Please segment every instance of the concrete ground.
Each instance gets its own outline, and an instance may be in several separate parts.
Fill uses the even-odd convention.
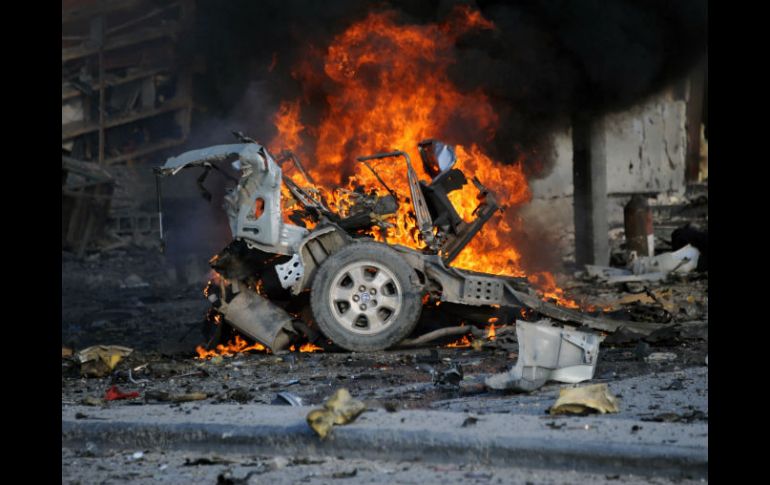
[[[686,484],[704,483],[702,479],[676,479],[630,475],[587,473],[583,472],[451,463],[447,464],[423,463],[418,460],[396,461],[353,459],[329,457],[300,458],[293,456],[276,455],[271,457],[248,454],[223,454],[183,451],[110,451],[93,448],[85,450],[62,449],[62,483],[73,485],[95,483],[175,484],[182,483],[213,484],[251,484],[268,483],[277,485],[303,483],[309,484],[348,483],[395,484],[537,484],[548,485],[586,483],[601,485],[674,484]]]
[[[481,400],[465,397],[435,402],[433,407],[443,411],[415,410],[387,411],[370,402],[370,409],[350,425],[336,427],[328,440],[320,440],[304,421],[311,407],[246,404],[126,404],[97,407],[65,405],[62,410],[63,446],[63,474],[70,484],[82,479],[74,470],[86,465],[95,480],[113,483],[194,478],[199,473],[211,479],[229,471],[234,478],[269,473],[279,484],[306,479],[324,481],[361,469],[354,481],[405,483],[472,480],[484,483],[527,483],[576,483],[576,479],[601,483],[622,479],[625,484],[656,478],[659,482],[708,479],[708,380],[705,366],[657,375],[614,380],[608,384],[611,392],[621,399],[620,414],[558,417],[545,414],[562,386],[550,385],[537,395],[521,394]],[[183,460],[209,459],[225,456],[231,462],[190,468]],[[320,463],[299,467],[272,463],[293,462],[322,459]],[[139,451],[143,457],[129,458]]]
[[[519,346],[512,334],[499,333],[496,341],[485,341],[480,348],[447,348],[445,343],[414,349],[366,353],[334,353],[244,354],[211,360],[196,359],[194,347],[202,342],[199,330],[208,303],[201,295],[202,284],[176,285],[161,262],[136,249],[83,261],[63,258],[62,342],[76,351],[92,344],[123,345],[136,349],[108,377],[82,378],[73,359],[62,359],[62,483],[337,483],[582,483],[692,483],[708,479],[708,349],[708,277],[664,283],[649,289],[664,305],[635,302],[621,307],[622,317],[651,322],[666,316],[672,323],[687,324],[687,332],[671,337],[602,343],[593,383],[604,382],[620,401],[619,414],[559,418],[545,414],[565,384],[551,383],[529,394],[510,394],[486,391],[479,385],[486,375],[504,370],[515,362]],[[370,408],[351,425],[335,428],[331,438],[321,442],[305,424],[306,414],[343,386]],[[642,294],[638,288],[613,288],[579,280],[569,285],[576,299],[578,292],[596,304]],[[153,391],[206,393],[206,400],[179,404],[160,403],[149,398]],[[124,392],[139,392],[140,398],[86,407],[82,402],[101,398],[114,384]],[[465,375],[459,386],[435,386],[432,376],[460,364]],[[301,397],[306,407],[271,405],[282,390]],[[650,359],[651,355],[670,354],[667,359]]]

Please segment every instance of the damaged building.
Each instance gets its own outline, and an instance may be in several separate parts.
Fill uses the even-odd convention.
[[[191,1],[161,3],[146,1],[107,2],[74,0],[62,2],[62,119],[63,221],[68,232],[63,235],[63,245],[82,254],[90,245],[111,237],[113,244],[123,239],[137,242],[145,235],[157,240],[158,214],[147,203],[151,198],[152,177],[146,174],[147,163],[164,150],[181,145],[187,141],[192,113],[192,63],[187,52],[181,47],[193,24],[195,3]],[[82,175],[79,180],[70,166],[82,162],[110,175],[112,190],[82,191],[83,184],[104,183],[104,177],[95,179]],[[78,197],[77,209],[69,209],[66,197]]]

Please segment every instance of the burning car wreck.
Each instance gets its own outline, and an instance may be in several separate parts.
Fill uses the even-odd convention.
[[[469,182],[461,170],[455,168],[456,156],[453,147],[435,140],[424,140],[418,146],[424,171],[432,176],[431,182],[420,181],[407,152],[395,151],[357,158],[381,183],[383,190],[359,187],[347,193],[346,204],[335,201],[338,211],[333,211],[295,155],[286,151],[275,159],[267,148],[238,133],[240,143],[193,150],[167,160],[157,171],[160,210],[160,179],[189,167],[204,167],[204,174],[197,180],[200,187],[212,168],[228,175],[220,165],[228,163],[242,174],[235,187],[228,191],[223,203],[234,240],[209,262],[216,275],[204,292],[213,305],[208,318],[213,325],[209,347],[238,332],[257,342],[254,347],[280,351],[294,344],[337,346],[350,351],[372,351],[395,347],[410,335],[439,327],[454,319],[478,325],[501,317],[512,320],[526,311],[605,330],[616,330],[619,324],[592,317],[542,301],[523,278],[488,274],[455,268],[450,264],[499,208],[494,193],[474,177],[478,202],[472,222],[461,219],[447,195]],[[550,379],[574,382],[592,378],[600,337],[583,332],[553,328],[547,322],[523,324],[518,332],[520,344],[532,346],[532,351],[522,351],[517,368],[488,382],[489,387],[532,390]],[[369,161],[403,157],[410,194],[396,194]],[[389,242],[385,230],[392,216],[405,205],[419,249]],[[281,166],[290,160],[306,182],[305,188],[284,173]]]
[[[693,483],[708,479],[708,266],[707,41],[695,60],[696,31],[707,29],[707,6],[683,2],[404,1],[259,2],[67,0],[62,9],[62,146],[61,405],[62,483],[331,483],[492,483]],[[19,468],[26,481],[38,471]]]

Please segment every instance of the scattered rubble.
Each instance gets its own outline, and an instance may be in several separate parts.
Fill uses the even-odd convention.
[[[676,360],[677,356],[675,353],[667,352],[655,352],[651,353],[644,358],[645,362],[651,363],[654,362],[671,361]]]
[[[366,410],[366,406],[363,402],[353,399],[347,389],[341,388],[334,393],[324,404],[323,409],[313,409],[307,416],[307,421],[311,428],[323,439],[327,437],[334,425],[344,425],[354,421],[362,412]]]
[[[445,371],[437,372],[431,368],[431,372],[434,385],[445,388],[457,388],[463,380],[464,376],[463,370],[461,364],[455,363]]]
[[[127,347],[111,345],[113,346],[98,345],[86,348],[78,352],[76,356],[77,360],[80,364],[80,371],[82,375],[92,377],[103,377],[109,374],[122,359],[132,353],[133,349]]]
[[[209,397],[207,393],[196,392],[181,394],[174,394],[163,391],[149,391],[145,393],[145,399],[149,401],[153,400],[163,402],[186,402],[203,400]]]
[[[700,252],[696,248],[689,244],[675,251],[663,253],[656,256],[646,256],[638,257],[632,251],[630,266],[633,274],[638,275],[656,273],[689,273],[697,268]]]
[[[700,253],[697,266],[697,271],[706,271],[708,268],[708,231],[700,228],[690,222],[674,230],[671,235],[671,245],[674,250],[690,245],[694,246]]]
[[[200,303],[200,289],[194,285],[177,289],[159,275],[154,253],[133,250],[114,255],[107,253],[93,262],[62,260],[67,279],[97,274],[131,274],[122,266],[133,267],[141,280],[153,282],[149,288],[121,289],[117,284],[97,286],[68,285],[64,298],[62,336],[63,347],[76,349],[72,357],[63,357],[62,401],[67,405],[86,402],[93,406],[162,405],[183,409],[203,403],[237,403],[238,389],[246,389],[251,398],[246,402],[269,404],[276,400],[276,393],[290,389],[306,405],[320,405],[331,390],[343,385],[360,400],[393,412],[430,407],[447,399],[476,403],[471,409],[494,409],[493,402],[501,397],[485,390],[484,377],[509,369],[521,352],[516,319],[496,321],[494,339],[489,338],[489,331],[466,325],[468,339],[480,343],[479,350],[469,347],[445,347],[456,335],[426,342],[419,348],[348,354],[335,351],[281,354],[249,353],[218,357],[214,360],[194,360],[190,351],[200,340],[198,332],[205,309]],[[672,323],[661,325],[631,321],[639,315],[629,311],[630,304],[611,311],[577,312],[578,316],[598,316],[615,324],[606,337],[602,342],[595,373],[602,380],[647,375],[652,367],[658,373],[705,364],[708,340],[707,305],[708,278],[692,273],[663,282],[638,284],[635,288],[579,279],[568,280],[570,294],[586,305],[607,306],[631,294],[642,305],[662,308],[663,303],[672,305]],[[136,349],[103,378],[79,379],[79,366],[69,373],[64,363],[76,363],[77,350],[104,341],[120,343]],[[458,363],[464,375],[459,386],[435,386],[432,375],[415,367],[425,362],[439,371]],[[146,399],[151,390],[178,396],[198,392],[208,394],[203,401],[184,403]],[[115,384],[141,393],[143,399],[103,401],[105,390]],[[677,360],[647,364],[642,358],[654,352],[676,352]],[[87,312],[104,315],[107,322],[95,326],[80,316]],[[554,387],[546,385],[524,396],[542,400]],[[117,313],[140,303],[138,314]],[[641,342],[647,349],[639,357],[633,349]],[[192,333],[180,345],[175,344],[192,329]],[[533,309],[526,319],[539,320]],[[671,406],[656,413],[677,411]],[[149,326],[147,315],[159,323]],[[590,332],[589,326],[578,329]]]
[[[610,393],[607,384],[602,383],[579,387],[561,389],[557,400],[548,412],[553,415],[562,414],[587,414],[593,412],[597,412],[602,414],[609,413],[617,413],[619,410],[617,398]]]
[[[689,244],[676,251],[664,253],[656,256],[647,256],[637,257],[636,253],[631,253],[630,261],[626,269],[622,268],[586,265],[586,270],[588,275],[611,284],[637,282],[644,282],[661,281],[673,274],[686,274],[696,269],[698,265],[699,250]]]
[[[287,404],[291,406],[299,407],[303,405],[302,398],[292,393],[288,392],[280,392],[276,394],[276,399],[271,403],[276,404]]]

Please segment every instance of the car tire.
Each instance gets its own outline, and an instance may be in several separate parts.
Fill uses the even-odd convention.
[[[410,334],[417,324],[422,310],[421,288],[416,272],[398,252],[384,244],[372,242],[355,242],[336,252],[324,261],[318,269],[311,287],[310,303],[314,318],[324,334],[340,347],[353,351],[373,351],[385,349],[398,343]]]

